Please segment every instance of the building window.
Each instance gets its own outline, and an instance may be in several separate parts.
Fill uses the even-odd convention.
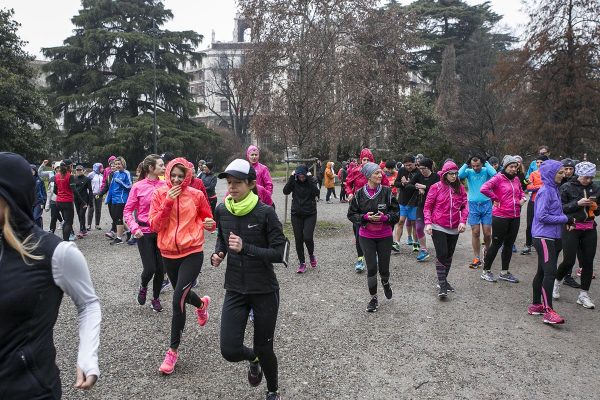
[[[220,103],[220,111],[223,112],[227,112],[228,110],[228,101],[226,99],[222,99]]]

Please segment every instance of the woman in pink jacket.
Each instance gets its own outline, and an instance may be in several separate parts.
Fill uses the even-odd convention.
[[[484,258],[484,265],[481,279],[490,282],[496,282],[497,279],[490,270],[500,248],[502,247],[502,270],[497,278],[512,283],[519,283],[518,279],[508,271],[512,254],[512,248],[517,236],[520,225],[520,218],[521,206],[527,201],[517,173],[518,159],[512,155],[507,155],[503,158],[501,171],[481,186],[480,192],[493,201],[492,218],[492,243]]]
[[[429,188],[423,209],[425,228],[426,233],[432,236],[432,240],[436,251],[436,269],[438,280],[438,296],[442,298],[446,297],[448,291],[454,292],[454,288],[448,283],[447,278],[451,265],[459,234],[465,231],[468,214],[468,199],[466,191],[457,176],[459,167],[453,162],[447,160],[441,171],[441,179]]]
[[[141,258],[143,269],[141,276],[141,284],[138,291],[137,301],[141,305],[146,304],[147,288],[148,284],[153,278],[153,298],[151,302],[151,308],[156,312],[163,311],[159,298],[165,274],[161,256],[157,244],[157,234],[151,231],[148,220],[148,216],[154,191],[166,183],[158,178],[165,173],[165,165],[159,155],[151,154],[145,158],[142,164],[142,169],[138,181],[133,185],[124,209],[124,218],[137,242],[138,249]]]
[[[247,150],[247,158],[251,165],[254,169],[257,175],[256,184],[264,187],[272,196],[273,190],[273,185],[270,173],[269,168],[259,162],[259,157],[260,153],[259,148],[253,145],[250,145]]]

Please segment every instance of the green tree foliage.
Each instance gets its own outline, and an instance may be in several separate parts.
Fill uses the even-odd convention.
[[[188,78],[181,68],[188,63],[196,64],[203,56],[194,50],[203,37],[192,31],[173,32],[159,28],[174,16],[159,0],[82,0],[82,8],[72,21],[76,28],[73,36],[67,38],[62,46],[44,49],[44,54],[52,60],[45,68],[49,75],[47,80],[50,86],[51,102],[56,116],[64,118],[65,139],[63,145],[63,153],[88,161],[103,159],[110,153],[119,153],[130,159],[130,163],[139,161],[153,149],[154,82],[156,81],[158,140],[158,152],[171,151],[194,159],[204,146],[213,144],[217,137],[203,125],[190,120],[199,110],[189,91]]]
[[[17,36],[18,23],[13,19],[14,11],[0,9],[0,149],[17,153],[32,161],[38,161],[47,156],[49,149],[50,137],[56,133],[56,123],[49,108],[46,104],[44,95],[35,87],[35,80],[38,76],[39,71],[32,65],[33,57],[29,56],[23,49],[24,42]]]
[[[406,6],[407,10],[414,12],[419,20],[419,30],[421,38],[426,45],[415,54],[415,67],[421,71],[423,75],[433,81],[437,79],[441,72],[442,56],[444,50],[448,44],[453,44],[456,50],[457,60],[461,57],[470,38],[477,31],[485,33],[491,36],[494,43],[498,48],[508,48],[514,41],[513,37],[504,33],[494,33],[493,29],[503,17],[492,11],[490,1],[475,5],[469,5],[463,0],[417,0]],[[457,74],[462,74],[460,62],[457,66]]]

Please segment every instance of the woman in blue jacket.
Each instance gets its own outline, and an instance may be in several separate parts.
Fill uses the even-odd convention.
[[[552,309],[552,294],[557,268],[557,258],[562,248],[561,236],[563,227],[568,223],[568,217],[564,214],[558,188],[564,176],[564,168],[559,161],[547,160],[540,165],[540,173],[544,185],[539,189],[534,206],[534,216],[532,228],[533,245],[538,255],[538,269],[533,281],[533,302],[528,308],[528,314],[533,315],[543,315],[543,322],[549,324],[563,324],[565,320]]]
[[[126,163],[123,157],[117,157],[114,161],[113,166],[114,170],[109,177],[108,192],[105,203],[109,205],[109,212],[113,221],[117,228],[117,235],[110,244],[121,244],[127,241],[124,235],[124,230],[123,213],[125,205],[127,201],[132,184],[130,175],[128,171],[126,171]]]

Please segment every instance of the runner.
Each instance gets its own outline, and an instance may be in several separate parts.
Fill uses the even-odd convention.
[[[577,252],[581,252],[579,261],[582,269],[581,276],[581,289],[576,303],[588,309],[593,309],[595,306],[588,294],[593,275],[593,265],[597,244],[597,234],[595,218],[600,214],[598,203],[600,196],[600,188],[597,184],[593,183],[593,179],[596,175],[596,165],[590,162],[585,161],[576,165],[575,170],[576,178],[561,186],[560,190],[563,209],[566,215],[575,222],[575,228],[564,233],[562,242],[564,253],[562,262],[558,268],[554,285],[553,297],[556,299],[560,298],[560,286],[564,277],[573,266],[577,257]]]
[[[35,183],[35,199],[32,210],[34,223],[43,230],[43,213],[45,204],[47,199],[46,188],[43,182],[38,174],[38,169],[36,165],[30,164]]]
[[[56,203],[58,210],[63,215],[63,224],[62,235],[64,241],[75,240],[75,237],[72,229],[74,216],[74,194],[72,184],[73,179],[71,174],[72,162],[70,159],[66,159],[61,162],[59,172],[54,177],[55,183]]]
[[[0,246],[2,254],[0,288],[0,396],[4,399],[60,399],[62,394],[60,372],[56,365],[56,352],[53,333],[64,292],[71,298],[77,309],[80,341],[76,364],[76,388],[86,390],[92,388],[100,375],[98,364],[98,352],[101,316],[100,305],[91,281],[86,260],[74,244],[60,241],[56,236],[45,232],[33,223],[32,207],[34,203],[34,183],[28,162],[17,154],[4,152],[0,156]],[[64,169],[61,175],[67,175]]]
[[[224,286],[226,290],[221,316],[220,343],[222,356],[229,362],[249,361],[247,377],[250,385],[255,387],[260,384],[264,373],[267,383],[266,400],[280,400],[278,381],[278,361],[273,349],[274,336],[279,306],[279,286],[272,263],[283,262],[286,243],[286,239],[274,209],[260,202],[254,190],[256,183],[256,173],[246,160],[236,159],[229,164],[224,172],[218,175],[220,179],[226,178],[229,194],[224,203],[218,205],[216,211],[218,230],[215,252],[211,258],[212,265],[218,267],[227,255],[227,263]],[[250,309],[254,310],[254,325],[253,348],[246,347],[243,342]]]
[[[203,164],[203,177],[201,178],[206,190],[213,215],[215,211],[217,203],[217,196],[215,191],[217,183],[217,178],[213,171],[214,166],[213,162],[210,161]]]
[[[419,173],[415,163],[415,157],[411,155],[406,155],[403,160],[403,167],[398,170],[398,174],[394,184],[398,188],[400,211],[400,218],[398,223],[394,230],[394,240],[393,251],[400,252],[400,242],[403,232],[403,228],[406,223],[408,236],[406,244],[413,247],[413,252],[419,252],[419,244],[416,238],[415,226],[416,216],[416,206],[410,202],[413,198],[415,189],[411,189],[406,187],[413,177]]]
[[[111,176],[113,169],[114,161],[117,157],[113,155],[108,158],[108,163],[103,172],[103,181],[101,191],[102,197],[108,192],[110,176]],[[116,225],[111,221],[111,226],[110,230],[105,233],[105,236],[110,239],[115,239],[116,235]],[[112,218],[111,210],[112,206],[107,202],[106,202],[112,221]]]
[[[247,158],[256,173],[256,184],[257,184],[263,187],[268,191],[270,196],[272,195],[273,191],[273,185],[270,173],[269,168],[259,162],[259,157],[260,153],[259,148],[253,145],[250,145],[247,150]]]
[[[368,181],[361,189],[357,191],[351,200],[347,215],[349,220],[359,227],[358,231],[360,246],[362,248],[367,266],[367,279],[368,287],[371,298],[366,308],[367,312],[376,312],[378,308],[377,285],[377,274],[379,274],[386,299],[392,299],[392,291],[389,281],[390,276],[389,265],[393,240],[393,227],[398,221],[399,217],[398,212],[399,208],[397,200],[392,194],[390,187],[382,185],[383,172],[378,165],[369,161],[362,166],[361,172]]]
[[[63,219],[60,213],[56,204],[55,181],[55,177],[56,173],[60,170],[60,161],[55,162],[53,165],[53,171],[47,172],[43,171],[43,168],[49,163],[46,159],[43,164],[38,168],[38,174],[42,177],[48,177],[47,201],[45,207],[45,211],[50,213],[50,226],[49,233],[55,233],[57,222],[57,220],[60,224],[59,229],[63,229],[62,228]]]
[[[533,160],[530,164],[525,174],[525,178],[528,179],[531,173],[538,169],[537,160]],[[550,156],[550,150],[548,146],[544,145],[543,145],[538,148],[538,156],[545,156],[549,158]]]
[[[87,220],[88,230],[91,230],[91,225],[95,213],[95,229],[100,230],[100,223],[103,201],[102,188],[104,176],[103,175],[103,167],[101,163],[94,163],[92,172],[88,176],[91,182],[93,198],[88,206],[88,213]]]
[[[112,245],[118,245],[122,244],[128,240],[125,236],[125,228],[123,218],[123,211],[132,185],[130,176],[125,170],[127,166],[123,157],[117,157],[113,162],[114,171],[112,171],[107,184],[108,192],[105,203],[109,205],[109,211],[116,229],[116,237],[109,243]]]
[[[430,255],[427,249],[426,240],[424,229],[425,226],[423,209],[429,189],[435,183],[440,181],[440,175],[433,173],[433,162],[430,158],[423,157],[419,163],[418,169],[420,173],[415,175],[405,187],[408,190],[413,189],[416,199],[415,203],[417,208],[415,224],[415,235],[419,243],[419,252],[415,259],[419,262],[423,262],[430,258]]]
[[[146,304],[148,282],[153,281],[151,307],[156,312],[162,311],[162,306],[159,298],[165,274],[161,257],[157,242],[157,234],[150,229],[148,218],[153,194],[156,189],[166,184],[157,177],[164,174],[165,170],[164,162],[157,154],[151,154],[144,159],[138,181],[133,185],[124,209],[124,219],[137,241],[138,250],[141,258],[143,269],[141,276],[141,284],[138,291],[137,300],[140,305]]]
[[[533,302],[528,308],[529,315],[543,315],[543,322],[549,324],[564,324],[564,319],[553,310],[551,291],[552,291],[556,274],[558,255],[562,246],[561,239],[561,232],[563,228],[569,221],[568,217],[564,215],[558,188],[564,176],[564,168],[560,162],[552,160],[547,160],[537,165],[538,169],[530,175],[530,180],[536,174],[540,175],[543,184],[537,192],[532,228],[533,244],[538,255],[538,268],[532,284],[533,292]]]
[[[150,229],[157,234],[157,244],[161,254],[166,272],[173,287],[171,333],[170,346],[158,371],[165,375],[173,374],[179,354],[178,350],[185,325],[186,317],[185,304],[192,304],[196,309],[198,322],[201,327],[205,325],[209,318],[208,308],[211,300],[209,296],[199,297],[191,289],[201,270],[203,261],[204,229],[211,231],[215,229],[215,223],[207,200],[202,192],[189,186],[193,174],[185,158],[175,158],[166,167],[166,184],[155,189],[152,196],[149,217]]]
[[[561,186],[571,180],[575,180],[578,178],[574,175],[576,162],[573,160],[568,158],[561,161],[565,169],[563,181],[561,182]],[[580,283],[575,280],[572,275],[573,269],[574,268],[570,268],[567,272],[562,282],[566,285],[576,289],[581,287]],[[581,260],[581,253],[579,250],[577,257]]]
[[[324,174],[324,184],[327,190],[326,197],[326,203],[330,204],[334,203],[330,200],[331,195],[335,196],[335,182],[334,163],[331,161],[327,163]]]
[[[340,192],[339,199],[340,203],[345,203],[347,202],[346,197],[345,184],[348,174],[348,162],[344,161],[341,168],[339,169],[338,173],[338,177],[340,184]]]
[[[78,238],[82,238],[88,235],[86,224],[86,213],[88,205],[93,201],[93,196],[91,182],[88,177],[84,173],[84,169],[82,165],[77,165],[75,169],[76,173],[74,177],[74,200],[76,212],[80,226],[80,230],[77,236]]]
[[[538,156],[536,161],[537,165],[537,169],[530,174],[528,181],[527,190],[530,194],[530,196],[527,207],[527,213],[526,217],[527,221],[526,236],[526,241],[525,246],[521,252],[522,255],[531,255],[532,237],[532,226],[534,215],[534,204],[537,193],[543,184],[539,168],[542,163],[548,159],[548,157],[544,155]]]
[[[460,169],[458,173],[458,179],[462,180],[466,178],[468,189],[468,208],[469,210],[468,223],[471,227],[471,241],[474,257],[472,262],[469,267],[475,269],[480,268],[482,264],[481,259],[481,233],[483,230],[483,242],[484,256],[490,246],[492,234],[492,203],[489,198],[482,194],[480,190],[483,184],[491,179],[497,173],[493,166],[480,155],[469,156],[467,161]]]
[[[308,175],[308,171],[307,167],[303,165],[299,165],[289,178],[283,189],[284,195],[292,194],[291,215],[291,219],[294,235],[296,250],[299,262],[297,273],[305,273],[306,267],[304,249],[305,244],[309,255],[310,264],[312,268],[317,268],[317,260],[314,254],[314,234],[317,218],[316,196],[318,195],[318,186],[315,178]]]
[[[480,191],[493,201],[492,236],[492,243],[484,258],[484,267],[481,279],[490,282],[496,282],[497,279],[490,270],[500,248],[502,246],[502,269],[498,278],[511,283],[519,283],[518,279],[508,271],[512,254],[512,247],[516,239],[519,228],[521,207],[526,199],[517,175],[518,159],[514,156],[506,155],[502,163],[502,171],[483,184]]]
[[[355,193],[364,187],[367,182],[367,178],[361,172],[362,166],[369,162],[374,162],[374,158],[372,152],[367,148],[363,148],[360,153],[360,164],[353,168],[349,169],[346,181],[346,193],[348,197],[348,201],[351,202]],[[355,243],[357,254],[357,260],[355,264],[355,271],[358,273],[362,273],[365,268],[365,263],[363,251],[361,248],[359,238],[359,232],[360,224],[354,223],[353,225],[353,229],[355,237]],[[387,177],[383,176],[381,183],[384,186],[390,186]]]
[[[446,297],[448,292],[454,292],[454,289],[447,280],[459,234],[466,230],[466,224],[469,212],[467,192],[458,177],[458,166],[453,162],[449,161],[444,164],[441,171],[442,175],[441,181],[432,185],[427,195],[423,210],[426,233],[432,237],[436,253],[436,269],[438,281],[438,296],[442,298]]]

